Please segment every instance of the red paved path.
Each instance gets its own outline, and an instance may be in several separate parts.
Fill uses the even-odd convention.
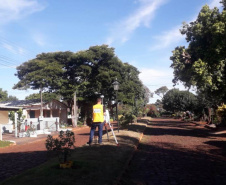
[[[120,183],[124,185],[126,184],[133,185],[131,184],[148,185],[221,185],[226,184],[226,134],[217,135],[212,133],[214,132],[207,129],[202,125],[197,124],[180,122],[179,120],[169,119],[154,119],[147,127],[144,133],[144,135],[132,160]]]

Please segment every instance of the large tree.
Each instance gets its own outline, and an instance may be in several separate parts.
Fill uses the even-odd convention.
[[[60,94],[65,101],[67,102],[69,107],[73,107],[73,100],[74,92],[76,92],[79,106],[84,108],[84,110],[88,110],[87,106],[90,107],[91,103],[93,104],[98,94],[102,94],[105,96],[105,100],[109,103],[115,95],[112,83],[117,79],[120,84],[120,89],[118,93],[118,98],[123,102],[129,104],[134,104],[134,98],[143,99],[145,92],[142,82],[138,79],[139,71],[133,66],[123,62],[114,54],[114,49],[105,45],[100,46],[93,46],[86,50],[80,51],[75,53],[69,52],[42,53],[32,60],[26,62],[17,68],[17,75],[20,81],[13,87],[19,89],[31,88],[34,89],[44,89],[45,91],[54,92]]]
[[[174,77],[173,81],[175,84],[179,81],[183,82],[186,87],[190,88],[191,86],[195,86],[200,94],[201,92],[209,102],[212,102],[212,106],[226,101],[226,51],[226,9],[225,11],[226,0],[222,1],[224,9],[221,13],[218,8],[210,9],[208,5],[205,5],[201,10],[196,20],[192,22],[183,24],[183,28],[181,29],[181,33],[186,36],[186,39],[188,43],[188,47],[183,46],[177,47],[175,49],[172,56],[170,58],[173,62],[171,66],[174,70]]]

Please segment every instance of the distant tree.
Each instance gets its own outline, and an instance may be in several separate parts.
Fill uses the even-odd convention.
[[[162,102],[163,104],[163,108],[168,111],[173,112],[181,111],[185,111],[190,110],[188,111],[193,111],[196,109],[197,103],[197,97],[192,93],[188,91],[181,91],[178,89],[172,89],[167,92],[163,98]]]
[[[54,99],[59,100],[60,100],[60,96],[55,93],[52,93],[44,92],[42,95],[43,100],[46,101],[50,101]],[[26,100],[39,99],[40,99],[40,93],[32,93],[34,94],[30,94],[30,95],[25,97]]]
[[[7,101],[17,101],[19,99],[15,96],[9,95],[7,99]]]
[[[155,91],[155,95],[156,94],[162,98],[163,98],[163,97],[168,90],[169,89],[165,86],[163,86],[159,88]]]
[[[147,86],[143,85],[144,92],[144,96],[143,101],[144,99],[144,105],[147,105],[149,103],[149,99],[152,98],[153,98],[153,94],[149,89]]]
[[[8,95],[7,91],[3,91],[2,87],[1,89],[0,87],[0,101],[6,101],[8,97]]]
[[[155,105],[160,113],[164,111],[163,109],[163,105],[162,100],[157,99],[155,103]]]
[[[18,100],[17,97],[9,95],[8,97],[8,92],[3,90],[4,89],[0,88],[0,102],[5,101],[11,101]]]

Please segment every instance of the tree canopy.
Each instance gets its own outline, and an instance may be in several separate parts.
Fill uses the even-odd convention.
[[[60,100],[60,96],[55,93],[50,93],[46,92],[42,94],[42,97],[44,101],[50,101],[54,99],[59,100]],[[30,95],[25,97],[26,100],[38,99],[42,98],[40,97],[40,93],[32,93],[34,94],[30,94]]]
[[[88,49],[74,53],[69,51],[63,52],[44,53],[40,54],[34,59],[28,61],[17,67],[17,75],[20,81],[14,86],[14,89],[24,89],[28,88],[35,89],[43,89],[47,92],[53,92],[59,94],[67,102],[70,107],[73,105],[73,98],[74,92],[76,92],[79,106],[95,101],[97,96],[96,94],[100,94],[104,95],[104,101],[110,103],[115,94],[112,83],[117,79],[120,84],[120,88],[118,92],[118,98],[122,103],[133,105],[135,98],[147,103],[149,97],[147,89],[138,78],[139,72],[137,68],[127,63],[124,63],[115,55],[114,48],[104,45],[99,46],[92,46]]]
[[[162,102],[163,104],[163,108],[168,111],[173,112],[181,111],[185,111],[190,110],[188,111],[193,111],[196,109],[197,103],[197,97],[192,93],[188,91],[181,91],[178,89],[172,89],[167,92],[163,98]]]
[[[226,9],[225,11],[226,0],[222,0],[223,8],[224,8],[222,12],[217,8],[210,9],[208,5],[203,6],[196,20],[192,22],[183,24],[183,28],[180,30],[181,34],[185,35],[188,43],[188,47],[183,46],[179,46],[175,48],[171,57],[172,63],[171,67],[174,69],[174,77],[173,81],[175,84],[179,81],[183,82],[186,87],[190,88],[191,86],[195,86],[199,93],[203,93],[208,101],[212,100],[212,104],[218,104],[226,101],[226,70],[225,66],[226,60],[226,25],[225,27],[226,19]]]

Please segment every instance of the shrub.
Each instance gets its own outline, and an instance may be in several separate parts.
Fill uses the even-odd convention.
[[[50,135],[47,136],[47,139],[45,144],[48,151],[52,151],[56,152],[56,153],[58,157],[60,162],[66,163],[71,152],[71,149],[75,147],[74,145],[75,141],[75,138],[74,133],[68,130],[66,132],[62,131],[60,131],[59,136],[59,138],[54,138]]]
[[[221,107],[220,105],[216,111],[216,114],[219,120],[222,124],[226,124],[226,106],[224,103]]]
[[[130,123],[136,122],[136,117],[133,113],[129,111],[130,112],[126,112],[120,119],[122,125],[126,125]]]

